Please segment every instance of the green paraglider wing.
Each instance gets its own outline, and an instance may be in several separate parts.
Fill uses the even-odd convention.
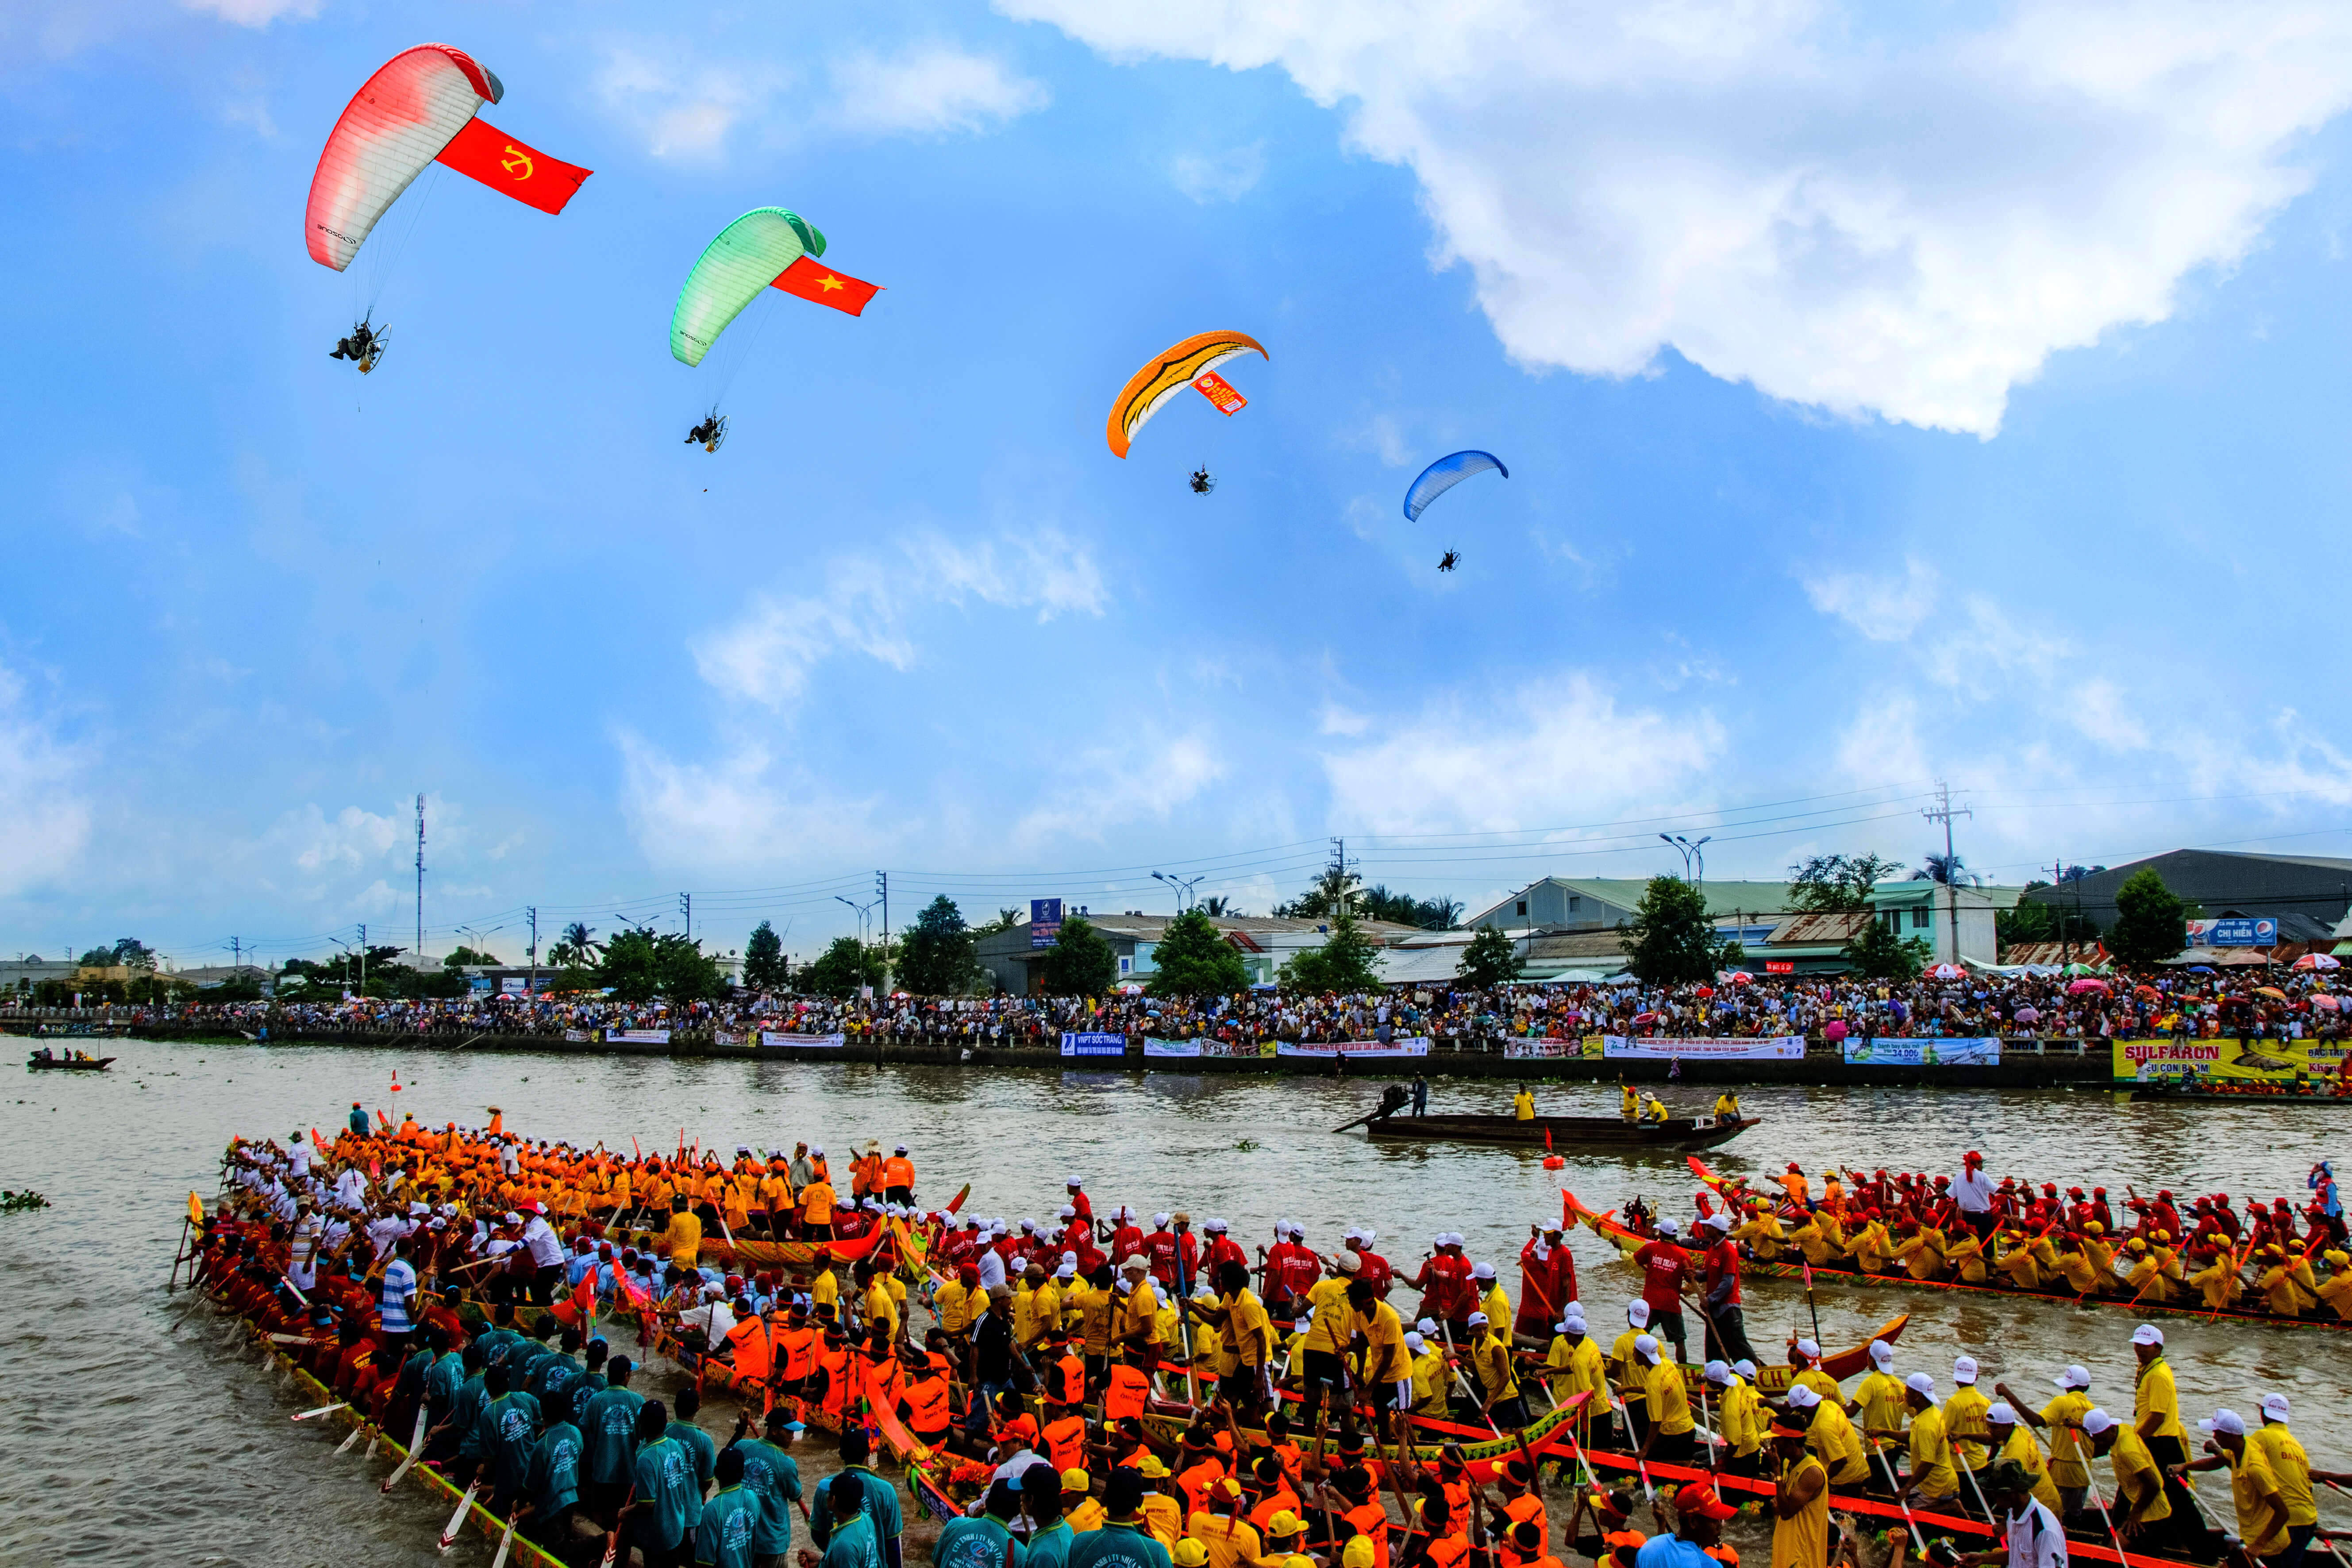
[[[746,306],[803,255],[821,257],[826,248],[824,235],[795,214],[777,206],[751,210],[728,226],[709,245],[685,279],[674,312],[669,342],[675,358],[690,366],[698,364],[725,329]]]

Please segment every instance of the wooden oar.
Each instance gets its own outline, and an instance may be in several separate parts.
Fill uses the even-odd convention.
[[[299,1422],[309,1420],[349,1406],[349,1401],[339,1401],[329,1405],[297,1413],[290,1417],[291,1421]]]
[[[334,1451],[339,1455],[348,1452],[355,1444],[368,1424],[362,1422],[354,1423],[352,1429]]]
[[[401,1463],[383,1483],[381,1492],[388,1495],[419,1458],[425,1440],[427,1414],[424,1406],[420,1404],[410,1445]]]
[[[473,1504],[479,1484],[478,1477],[468,1485],[438,1540],[437,1552],[445,1555],[454,1544],[464,1521]]]
[[[504,1568],[516,1530],[516,1517],[510,1513],[504,1527],[497,1552],[491,1563],[491,1568]]]

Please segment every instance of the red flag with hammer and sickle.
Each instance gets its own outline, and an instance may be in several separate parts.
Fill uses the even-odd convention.
[[[478,117],[470,121],[436,155],[436,162],[548,214],[559,214],[592,171],[554,158],[510,138]]]

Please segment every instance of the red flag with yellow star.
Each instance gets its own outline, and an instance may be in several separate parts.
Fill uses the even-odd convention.
[[[827,268],[811,257],[802,256],[772,282],[772,286],[791,294],[857,316],[882,287],[868,283]]]

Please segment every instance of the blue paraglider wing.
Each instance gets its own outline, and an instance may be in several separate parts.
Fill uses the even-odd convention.
[[[1424,469],[1409,489],[1403,501],[1403,513],[1409,521],[1416,520],[1433,500],[1465,479],[1492,468],[1508,479],[1508,468],[1497,458],[1485,451],[1465,450],[1442,458]]]

